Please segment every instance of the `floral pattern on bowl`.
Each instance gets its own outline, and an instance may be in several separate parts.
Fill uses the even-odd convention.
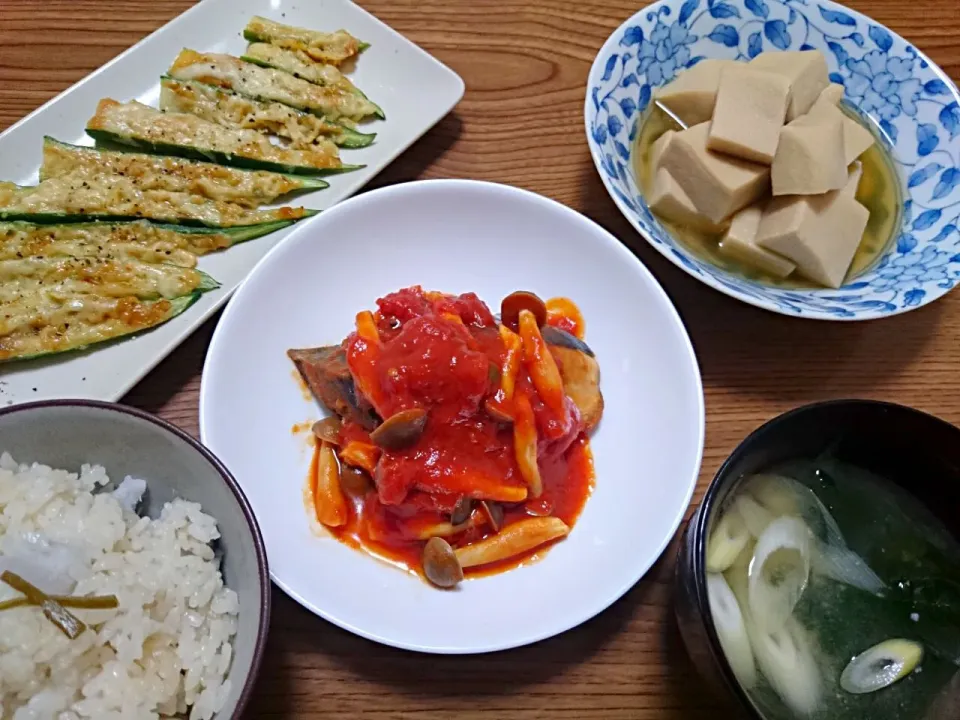
[[[661,0],[636,13],[607,40],[594,62],[588,80],[585,115],[588,144],[604,184],[622,212],[648,241],[675,264],[714,288],[756,306],[790,315],[831,320],[864,320],[896,314],[936,300],[960,282],[960,94],[945,73],[901,37],[859,13],[829,1],[795,0]],[[844,85],[846,103],[872,122],[891,151],[905,195],[901,226],[887,253],[870,269],[837,290],[779,288],[749,280],[704,261],[679,244],[652,214],[641,194],[630,159],[631,148],[655,88],[670,82],[679,72],[706,58],[750,59],[761,52],[818,49],[826,54],[832,81]]]

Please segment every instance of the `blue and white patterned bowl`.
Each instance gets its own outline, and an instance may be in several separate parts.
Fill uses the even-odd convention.
[[[759,307],[789,315],[832,320],[865,320],[897,314],[933,301],[960,282],[960,96],[948,76],[904,39],[863,15],[827,0],[662,0],[641,10],[617,29],[602,47],[591,68],[585,105],[586,131],[591,152],[604,184],[621,211],[656,249],[691,275],[722,292]],[[844,85],[846,100],[879,128],[899,170],[905,198],[902,225],[888,252],[872,269],[835,291],[779,288],[751,281],[705,262],[678,243],[652,214],[640,192],[629,156],[640,118],[649,105],[654,88],[670,82],[678,72],[706,58],[747,59],[765,51],[819,49],[827,56],[832,81]]]

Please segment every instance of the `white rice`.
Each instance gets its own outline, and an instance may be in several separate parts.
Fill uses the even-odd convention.
[[[222,706],[231,686],[226,677],[233,651],[231,640],[237,629],[238,598],[235,592],[225,587],[210,542],[219,537],[215,519],[203,513],[199,505],[178,499],[164,506],[159,519],[139,518],[133,510],[146,487],[142,480],[126,479],[116,491],[95,492],[110,482],[102,466],[83,466],[80,475],[39,465],[18,465],[6,452],[0,458],[0,569],[17,572],[50,594],[117,595],[118,610],[71,610],[89,629],[71,641],[33,605],[0,611],[0,718],[19,720],[136,720],[180,715],[195,720],[208,720]],[[0,602],[19,595],[0,581]]]

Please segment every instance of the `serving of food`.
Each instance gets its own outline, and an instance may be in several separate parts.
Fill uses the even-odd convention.
[[[690,507],[702,470],[707,413],[698,360],[679,311],[641,260],[642,250],[569,206],[509,185],[454,179],[391,184],[348,198],[455,105],[465,88],[457,75],[349,0],[205,0],[0,136],[0,406],[0,476],[0,720],[226,720],[252,714],[638,716],[715,709],[665,649],[672,610],[693,664],[739,714],[754,720],[960,720],[960,428],[907,407],[867,400],[820,401],[771,419],[739,443]],[[935,300],[960,282],[960,90],[914,46],[871,19],[828,0],[659,0],[641,8],[604,43],[589,74],[584,110],[589,149],[608,193],[633,226],[669,260],[712,287],[761,308],[806,318],[863,320],[899,313]],[[479,146],[497,146],[494,173],[554,157],[548,180],[582,209],[597,199],[542,125],[568,67],[609,16],[572,5],[546,25],[552,54],[503,53],[525,30],[477,35],[445,27],[450,9],[429,8],[430,26],[397,19],[456,56],[472,73],[476,98],[417,151],[417,173],[462,172]],[[935,313],[887,349],[873,332],[842,338],[778,335],[777,320],[740,307],[728,319],[688,305],[703,352],[714,415],[722,421],[709,462],[751,413],[812,392],[902,392],[899,365],[937,351]],[[199,394],[199,440],[133,406],[63,397],[118,398],[233,293],[203,352]],[[273,584],[309,612],[359,637],[412,652],[478,655],[542,642],[617,608],[556,644],[419,684],[407,658],[365,647],[287,602],[268,656]],[[176,362],[163,387],[134,391],[127,403],[191,410],[190,363]],[[924,403],[943,368],[913,389]],[[797,368],[772,368],[771,360],[794,353]],[[531,150],[504,138],[520,130]]]
[[[960,96],[949,77],[902,38],[865,16],[829,1],[802,6],[786,1],[733,0],[715,11],[713,2],[662,0],[630,17],[607,41],[591,69],[585,106],[587,136],[599,174],[620,210],[652,245],[685,271],[722,292],[768,310],[818,319],[863,320],[898,313],[929,303],[954,287],[958,277],[946,267],[960,248],[960,238],[953,230],[960,214],[960,190],[953,180],[960,157],[960,139],[951,113]]]
[[[546,198],[507,186],[473,181],[442,180],[409,183],[373,190],[325,212],[274,250],[242,286],[219,323],[204,365],[200,405],[201,438],[235,473],[263,527],[274,582],[310,610],[352,632],[393,646],[435,653],[473,653],[514,647],[555,635],[593,616],[626,592],[660,555],[681,520],[696,480],[703,435],[703,397],[695,358],[681,322],[660,287],[622,244],[591,221]],[[318,242],[318,238],[349,238],[348,242]]]
[[[731,270],[764,281],[793,287],[805,281],[816,286],[835,288],[869,268],[888,246],[899,223],[898,205],[901,194],[893,166],[868,128],[839,108],[844,88],[829,81],[826,57],[818,50],[760,53],[748,63],[729,60],[704,60],[655,92],[653,109],[640,128],[634,154],[636,170],[651,211],[690,249]]]
[[[593,466],[586,434],[599,424],[603,409],[598,359],[583,341],[584,321],[577,307],[565,297],[543,301],[532,292],[516,291],[503,299],[498,320],[475,294],[447,295],[413,286],[379,298],[376,312],[362,311],[356,316],[356,329],[341,344],[287,352],[315,397],[334,415],[315,424],[316,449],[307,497],[316,520],[341,540],[417,571],[437,587],[455,587],[467,573],[509,569],[569,533],[593,486]]]
[[[207,0],[1,135],[4,180],[0,180],[0,271],[10,287],[0,297],[0,362],[57,356],[41,362],[18,362],[7,367],[2,402],[17,402],[64,396],[115,400],[223,302],[283,231],[350,195],[445,114],[463,93],[462,81],[445,67],[347,0],[297,8],[258,0]],[[415,92],[419,103],[403,106],[397,101]],[[278,232],[270,241],[236,245]],[[106,342],[137,334],[136,342]],[[65,353],[92,347],[95,353]]]
[[[85,718],[177,716],[208,720],[222,707],[230,686],[225,677],[231,661],[239,607],[236,593],[224,586],[212,544],[219,536],[216,521],[196,504],[177,499],[165,505],[158,519],[142,518],[135,512],[148,485],[144,480],[128,477],[108,491],[110,480],[102,466],[85,465],[79,474],[35,464],[19,464],[7,452],[0,456],[0,698],[1,717]]]
[[[6,447],[0,456],[0,717],[10,720],[168,718],[199,720],[233,716],[257,671],[269,609],[269,577],[256,524],[234,482],[213,457],[183,433],[139,411],[106,404],[62,401],[24,405],[0,411],[0,430]],[[63,470],[37,459],[49,458]]]
[[[164,81],[159,111],[140,103],[102,99],[86,130],[95,140],[147,150],[148,154],[75,146],[45,137],[39,185],[24,187],[0,181],[0,221],[0,232],[11,259],[2,261],[5,289],[0,305],[6,321],[0,326],[0,360],[23,359],[81,348],[157,326],[184,312],[202,293],[220,287],[217,282],[194,269],[193,249],[218,249],[270,233],[316,213],[300,208],[258,209],[285,195],[329,187],[315,175],[357,169],[341,162],[337,145],[361,147],[373,141],[374,135],[357,133],[353,122],[384,114],[334,67],[360,53],[361,43],[344,31],[329,34],[291,27],[255,16],[244,31],[254,47],[266,45],[280,53],[298,53],[298,71],[269,68],[224,54],[206,55],[186,49],[177,57]],[[126,257],[126,245],[151,246],[158,231],[179,246],[177,256],[186,266],[173,262],[173,254],[151,261]],[[141,221],[126,227],[95,226],[96,244],[87,243],[74,256],[76,225],[93,222]],[[205,246],[191,242],[188,226],[233,231],[232,241]],[[290,141],[287,147],[271,142],[271,135]],[[336,55],[323,55],[329,45],[338,48]]]
[[[960,663],[960,547],[956,523],[960,493],[956,484],[957,428],[907,407],[871,401],[841,400],[807,405],[771,420],[744,440],[718,472],[683,541],[678,566],[678,616],[683,635],[702,672],[726,685],[743,709],[757,717],[790,720],[809,718],[917,718],[943,720],[957,716]]]
[[[954,582],[960,575],[960,546],[946,526],[895,485],[871,473],[828,456],[811,461],[791,462],[745,479],[717,517],[707,547],[708,589],[713,621],[727,657],[743,686],[767,717],[805,717],[818,713],[831,718],[888,717],[920,717],[955,675],[960,654],[960,591]]]

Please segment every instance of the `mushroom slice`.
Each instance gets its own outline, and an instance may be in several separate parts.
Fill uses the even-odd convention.
[[[543,300],[534,293],[527,291],[515,291],[503,299],[501,303],[501,323],[515,331],[519,328],[519,313],[524,310],[531,312],[534,316],[538,326],[543,326],[547,319],[547,307]]]
[[[491,501],[480,501],[479,505],[487,520],[490,526],[494,531],[498,532],[503,528],[504,522],[504,510],[501,504]]]
[[[411,447],[418,441],[426,426],[427,414],[423,408],[411,408],[396,413],[388,418],[370,434],[370,440],[379,447],[386,450],[397,451]]]
[[[339,435],[341,428],[341,422],[339,418],[335,416],[329,416],[314,423],[312,427],[313,434],[320,440],[335,446],[339,446]]]
[[[472,567],[502,560],[524,553],[546,543],[566,536],[570,529],[561,519],[554,517],[531,517],[509,525],[497,534],[475,543],[458,548],[455,553],[462,567]]]
[[[456,526],[461,525],[468,520],[472,512],[472,500],[469,496],[463,495],[457,501],[451,513],[450,520],[451,525]]]
[[[340,469],[337,458],[332,446],[322,440],[317,461],[316,474],[312,488],[316,519],[323,525],[327,527],[340,527],[346,524],[348,520],[348,512],[346,499],[341,488]]]
[[[425,544],[422,556],[422,566],[427,579],[433,584],[442,588],[453,588],[464,578],[463,570],[455,552],[449,543],[439,537],[433,537]]]

